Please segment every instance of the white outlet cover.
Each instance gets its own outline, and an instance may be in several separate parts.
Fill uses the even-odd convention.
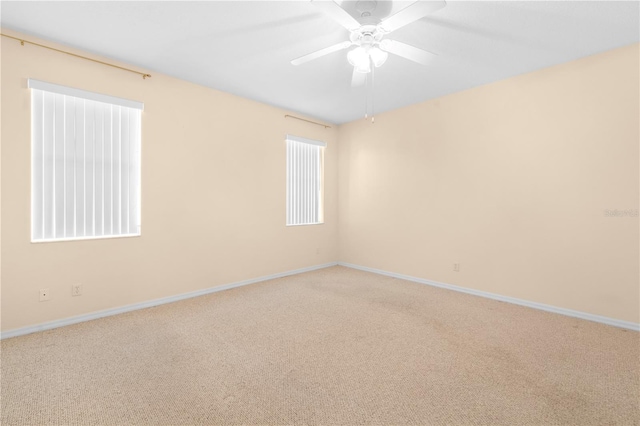
[[[39,294],[39,300],[42,301],[47,301],[51,299],[51,296],[49,288],[43,288],[45,289],[40,289]]]

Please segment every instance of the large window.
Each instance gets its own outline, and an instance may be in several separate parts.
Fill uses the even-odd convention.
[[[32,115],[32,200],[32,242],[140,235],[140,175],[141,119],[142,103],[89,92],[30,79]]]
[[[294,136],[288,135],[286,140],[287,152],[287,212],[286,225],[306,225],[323,223],[323,168],[325,143]]]

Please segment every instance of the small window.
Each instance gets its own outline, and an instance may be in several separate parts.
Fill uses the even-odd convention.
[[[32,196],[32,242],[132,236],[140,235],[140,177],[141,119],[142,103],[89,92],[30,79],[28,84],[31,89]]]
[[[307,225],[323,223],[323,171],[325,143],[289,135],[286,140],[287,154],[287,191],[286,206],[287,210],[286,225]]]

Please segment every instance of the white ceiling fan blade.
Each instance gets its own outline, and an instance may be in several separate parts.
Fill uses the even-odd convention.
[[[291,61],[292,65],[296,65],[296,66],[332,53],[338,51],[345,49],[351,46],[353,42],[347,41],[316,51],[311,53],[295,59]]]
[[[350,31],[354,30],[360,27],[362,25],[359,22],[332,0],[312,0],[312,3],[335,21],[345,28]]]
[[[367,78],[367,74],[363,73],[357,71],[355,67],[354,68],[352,78],[352,84],[351,82],[352,87],[356,87],[363,86],[365,83]]]
[[[424,65],[428,65],[431,59],[437,55],[404,43],[393,40],[385,39],[380,43],[380,48],[385,51],[415,62]]]
[[[384,32],[389,33],[420,19],[433,12],[446,6],[446,2],[443,0],[424,0],[420,1],[417,1],[393,15],[383,20],[378,26],[383,29]]]

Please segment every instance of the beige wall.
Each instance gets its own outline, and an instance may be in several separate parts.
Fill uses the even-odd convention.
[[[328,129],[284,118],[285,111],[158,74],[149,79],[2,38],[1,91],[1,191],[2,198],[1,285],[2,331],[338,260],[633,322],[639,322],[639,229],[637,217],[605,217],[604,210],[639,208],[639,45],[631,46],[380,115],[374,125],[360,121]],[[142,238],[30,244],[30,109],[26,78],[34,78],[145,102],[143,125]],[[284,135],[288,133],[326,141],[326,224],[319,226],[285,227],[285,168]],[[53,300],[38,303],[38,288],[50,287]],[[83,283],[84,295],[71,298],[71,284]],[[461,262],[461,272],[453,272],[452,263]]]
[[[147,80],[133,74],[29,45],[21,46],[18,42],[1,37],[2,146],[2,232],[1,251],[2,331],[12,329],[286,271],[337,261],[337,131],[285,118],[286,111],[158,74]],[[31,244],[30,236],[30,95],[26,85],[27,77],[144,102],[142,153],[142,237],[134,238]],[[326,198],[325,225],[285,227],[285,137],[287,133],[328,142],[325,157]],[[39,303],[39,288],[50,287],[53,300]],[[83,296],[71,298],[71,286],[75,283],[83,283]]]
[[[605,217],[605,209],[639,209],[639,45],[633,45],[376,116],[374,126],[361,120],[339,127],[339,179],[340,261],[360,265],[638,323],[639,319],[639,217]],[[462,264],[460,272],[452,271],[455,262]]]

